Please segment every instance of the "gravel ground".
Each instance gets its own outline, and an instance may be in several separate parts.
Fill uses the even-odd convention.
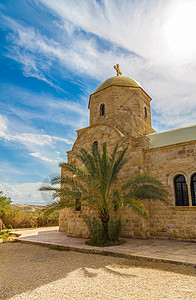
[[[106,256],[54,250],[36,245],[17,243],[5,243],[0,245],[0,299],[24,299],[28,300],[35,299],[78,299],[135,299],[149,300],[160,299],[170,299],[174,300],[179,299],[196,299],[196,269],[194,268],[164,263],[156,263],[118,258]]]

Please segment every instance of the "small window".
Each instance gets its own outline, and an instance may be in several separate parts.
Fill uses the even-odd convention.
[[[106,115],[105,114],[105,104],[102,103],[100,106],[100,116]]]
[[[76,199],[75,204],[75,211],[81,211],[81,203],[79,199]]]
[[[93,154],[97,153],[98,149],[98,143],[99,142],[95,141],[93,143]]]
[[[93,142],[93,148],[94,146],[97,150],[98,148],[98,142],[96,141]]]
[[[147,118],[147,109],[148,108],[144,107],[144,117]]]
[[[196,173],[192,176],[191,181],[191,192],[192,202],[192,206],[196,206]]]
[[[187,185],[185,177],[183,175],[179,175],[175,178],[174,182],[175,190],[175,194],[176,206],[189,206],[188,193]]]

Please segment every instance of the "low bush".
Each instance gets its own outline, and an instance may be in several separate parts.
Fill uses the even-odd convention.
[[[10,241],[9,240],[9,233],[4,233],[2,236],[3,243]]]
[[[84,217],[84,221],[85,221],[90,232],[91,237],[89,241],[87,241],[87,244],[95,245],[99,246],[97,245],[101,246],[102,242],[102,225],[99,219],[93,218],[91,221],[90,217],[89,217],[85,215]]]
[[[99,219],[93,218],[91,221],[90,217],[89,217],[85,215],[84,220],[90,232],[91,237],[87,242],[86,240],[86,244],[94,246],[108,246],[117,245],[121,244],[125,242],[124,240],[119,240],[120,234],[122,230],[122,224],[121,219],[117,219],[111,218],[109,222],[109,240],[105,241],[103,241],[103,233],[102,235],[103,230],[101,222]]]
[[[5,230],[1,230],[0,235],[0,240],[1,238],[3,242],[5,242],[9,241],[10,230],[6,229]]]
[[[2,216],[2,220],[6,227],[7,228],[28,228],[41,227],[54,226],[58,226],[59,222],[59,216],[57,212],[49,214],[45,214],[45,212],[44,211],[40,211],[32,212],[24,211],[12,208],[6,210]]]
[[[121,219],[117,219],[111,218],[109,224],[109,236],[110,240],[115,242],[119,240],[120,234],[122,230],[122,224]]]
[[[4,229],[6,230],[1,230],[0,235],[0,244],[2,240],[3,243],[8,242],[15,242],[17,238],[17,235],[11,232],[11,229]]]

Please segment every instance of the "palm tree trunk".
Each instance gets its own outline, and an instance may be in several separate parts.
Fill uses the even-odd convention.
[[[100,217],[102,224],[102,238],[104,243],[107,243],[105,242],[109,241],[109,232],[108,228],[109,222],[109,216],[107,215],[102,216]]]

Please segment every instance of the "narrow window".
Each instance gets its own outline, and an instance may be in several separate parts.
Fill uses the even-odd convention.
[[[191,181],[191,190],[192,202],[192,206],[196,206],[196,173],[192,176]]]
[[[147,109],[148,108],[144,107],[144,117],[147,118]]]
[[[75,204],[75,211],[81,211],[81,203],[79,199],[76,199]]]
[[[102,103],[100,106],[100,116],[106,115],[105,114],[105,104]]]
[[[98,149],[98,142],[96,141],[93,142],[93,147],[97,149]]]
[[[179,175],[175,178],[174,182],[175,190],[175,194],[176,206],[189,206],[188,193],[187,185],[185,177],[183,175]]]
[[[95,141],[93,143],[93,154],[97,153],[98,149],[98,143],[99,142]]]

